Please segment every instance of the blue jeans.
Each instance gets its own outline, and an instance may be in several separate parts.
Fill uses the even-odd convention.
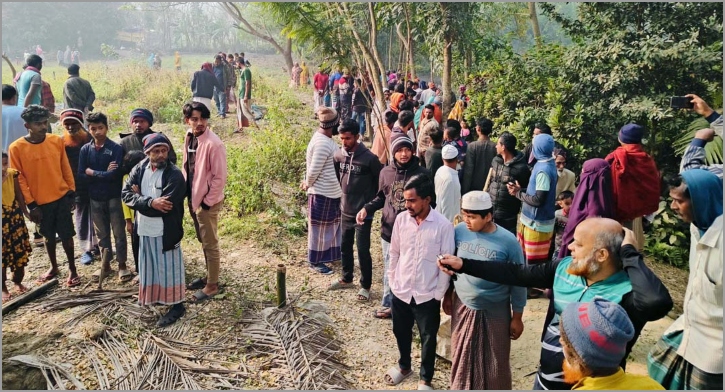
[[[227,114],[225,110],[226,106],[226,94],[224,90],[221,90],[221,91],[216,88],[214,88],[214,98],[218,111],[219,114],[223,116]]]
[[[381,243],[383,258],[384,265],[383,278],[383,297],[381,303],[382,307],[392,308],[392,293],[389,286],[388,277],[388,273],[387,275],[390,260],[389,255],[390,243],[382,239],[381,238]]]
[[[351,118],[352,119],[357,121],[359,125],[359,132],[361,137],[364,137],[365,129],[366,129],[365,116],[365,112],[361,113],[355,112],[353,111]]]

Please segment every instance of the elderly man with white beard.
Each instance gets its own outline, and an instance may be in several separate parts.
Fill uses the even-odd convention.
[[[496,283],[516,286],[549,288],[553,292],[542,336],[542,346],[539,366],[533,389],[571,389],[572,385],[565,383],[562,370],[564,357],[561,348],[559,326],[560,315],[565,307],[571,302],[589,302],[597,298],[603,298],[620,305],[625,309],[635,328],[634,336],[627,344],[626,353],[620,364],[624,370],[627,357],[645,324],[662,318],[670,311],[673,305],[669,292],[658,277],[645,264],[642,256],[636,249],[633,231],[624,228],[616,221],[606,218],[590,218],[577,225],[574,234],[574,240],[569,246],[572,255],[560,260],[527,266],[519,264],[463,259],[447,254],[439,263],[439,268],[451,276],[455,271]]]

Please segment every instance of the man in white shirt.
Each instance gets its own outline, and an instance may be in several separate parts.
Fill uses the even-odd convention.
[[[443,166],[436,172],[434,181],[436,197],[436,210],[452,223],[456,215],[460,212],[461,198],[461,188],[458,173],[456,169],[457,164],[458,150],[452,145],[445,145],[442,150],[442,154]]]
[[[689,261],[689,279],[683,302],[683,314],[669,327],[648,356],[648,370],[650,376],[669,390],[695,389],[706,390],[723,390],[723,289],[722,285],[723,263],[722,243],[723,239],[722,214],[723,210],[723,180],[708,170],[693,169],[685,171],[669,182],[672,201],[671,208],[686,222],[691,223],[691,243]]]
[[[440,322],[440,307],[441,301],[449,285],[450,279],[445,273],[437,269],[437,256],[451,253],[455,250],[454,229],[448,220],[430,206],[434,193],[433,184],[427,174],[413,176],[404,186],[403,195],[406,211],[397,215],[391,236],[390,255],[390,263],[387,272],[391,291],[393,295],[392,304],[393,329],[400,355],[398,365],[390,368],[384,378],[388,385],[397,385],[412,374],[411,359],[412,329],[415,322],[418,326],[421,340],[421,361],[419,389],[430,390],[434,372],[436,349],[436,337]]]
[[[16,140],[29,134],[25,126],[25,122],[20,116],[24,108],[20,106],[17,106],[18,98],[17,90],[12,86],[4,83],[2,86],[2,150],[7,152],[10,144]]]

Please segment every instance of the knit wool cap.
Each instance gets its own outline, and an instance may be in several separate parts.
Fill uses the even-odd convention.
[[[644,128],[640,125],[633,123],[624,125],[619,132],[619,139],[622,143],[629,144],[641,144],[644,132]]]
[[[159,132],[155,132],[148,135],[143,139],[144,145],[144,153],[147,154],[152,149],[157,146],[165,145],[166,147],[170,149],[171,144],[168,138],[163,134]]]
[[[576,302],[568,304],[561,315],[561,327],[577,353],[589,368],[614,369],[618,367],[625,354],[627,344],[634,335],[634,327],[626,312],[620,305],[601,298],[595,298],[592,302],[580,303]]]
[[[404,147],[408,147],[412,152],[413,148],[413,144],[412,140],[403,133],[396,132],[391,134],[391,149],[393,156],[399,150]]]
[[[77,122],[85,129],[84,122],[84,116],[83,112],[77,109],[64,109],[60,114],[60,120],[62,124],[66,118]]]
[[[324,129],[334,128],[335,126],[339,125],[339,118],[338,114],[336,110],[325,106],[321,106],[317,111],[317,115],[320,122],[320,127]]]
[[[141,108],[137,108],[132,111],[130,118],[130,122],[133,122],[134,119],[138,117],[145,119],[149,122],[149,126],[153,126],[153,116],[151,112],[149,110]]]
[[[452,145],[450,144],[446,144],[448,145],[443,146],[441,154],[442,154],[442,159],[451,160],[449,159],[454,159],[458,157],[458,149]]]
[[[482,191],[470,191],[463,196],[461,204],[461,208],[466,210],[475,211],[480,211],[487,210],[492,208],[492,202],[489,193]]]

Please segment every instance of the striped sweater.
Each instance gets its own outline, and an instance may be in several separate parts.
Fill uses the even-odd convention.
[[[330,138],[319,132],[315,132],[312,137],[307,147],[306,154],[306,171],[305,178],[308,188],[306,193],[324,196],[330,198],[342,198],[342,192],[335,169],[333,155],[338,148],[336,143]]]

